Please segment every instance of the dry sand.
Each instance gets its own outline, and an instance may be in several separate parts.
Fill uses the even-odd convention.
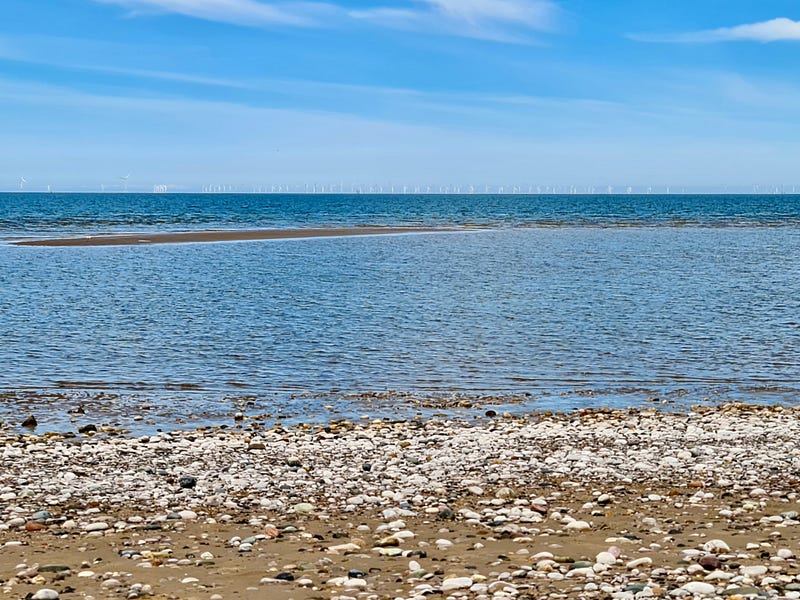
[[[119,436],[7,435],[0,440],[0,595],[5,597],[70,598],[181,598],[372,599],[460,597],[465,598],[548,598],[753,597],[800,598],[800,526],[797,491],[800,468],[800,410],[734,405],[674,414],[652,411],[584,411],[563,415],[542,414],[494,419],[480,425],[445,421],[346,423],[261,429],[254,423],[245,431],[208,429],[137,438]]]
[[[445,231],[454,231],[449,229],[425,227],[410,227],[346,227],[242,230],[215,230],[156,233],[106,234],[73,238],[39,239],[14,242],[14,245],[27,246],[100,246],[175,243],[219,242],[305,238],[422,233]]]

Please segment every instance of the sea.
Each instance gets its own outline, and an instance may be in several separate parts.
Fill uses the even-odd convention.
[[[428,416],[482,418],[488,413],[656,406],[668,410],[733,402],[797,404],[800,394],[800,195],[446,195],[112,194],[0,193],[0,421],[13,428],[29,413],[52,430],[68,430],[85,421],[109,423],[131,431],[241,423],[241,417],[267,422]],[[110,233],[377,225],[433,227],[432,232],[391,235],[98,247],[15,247],[15,240]]]

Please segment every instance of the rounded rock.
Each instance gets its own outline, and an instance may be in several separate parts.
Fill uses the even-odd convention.
[[[716,594],[716,589],[713,584],[697,581],[693,581],[683,585],[681,589],[685,590],[690,593],[698,595],[710,596]]]
[[[446,579],[442,584],[441,589],[442,593],[446,593],[457,590],[463,589],[467,589],[472,586],[473,580],[469,577],[453,577],[455,578]]]

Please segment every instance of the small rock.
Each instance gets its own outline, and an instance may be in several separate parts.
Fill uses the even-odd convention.
[[[609,565],[613,565],[616,561],[616,557],[610,552],[605,551],[597,554],[596,559],[596,563],[600,564]]]
[[[626,563],[626,568],[629,570],[635,569],[643,566],[652,564],[652,559],[649,557],[643,557],[638,559],[632,560]]]
[[[730,547],[725,541],[718,539],[712,539],[707,542],[702,546],[704,551],[711,553],[725,553],[730,551]]]
[[[456,577],[454,578],[446,579],[442,584],[441,588],[442,594],[461,589],[466,589],[472,586],[473,580],[469,577]]]
[[[690,593],[698,595],[713,595],[716,593],[716,589],[714,585],[708,583],[696,581],[692,581],[683,585],[682,588],[683,589]]]
[[[751,566],[742,566],[740,569],[741,574],[748,577],[759,577],[765,575],[768,571],[767,567],[763,565],[755,565]]]
[[[720,595],[727,597],[732,596],[742,597],[749,596],[762,596],[763,594],[761,590],[757,588],[750,586],[745,586],[741,587],[735,587],[726,589],[722,591]]]
[[[37,572],[51,572],[56,573],[60,572],[69,571],[70,567],[66,565],[58,564],[47,564],[39,567]]]
[[[182,475],[178,480],[179,487],[183,489],[192,489],[196,486],[197,482],[197,478],[189,475]]]
[[[347,590],[362,590],[367,588],[367,582],[362,578],[348,578],[344,583],[344,588]]]
[[[713,571],[720,568],[722,563],[721,563],[720,559],[713,555],[708,555],[702,556],[698,562],[703,568],[709,571]]]
[[[367,574],[364,572],[356,569],[352,569],[348,571],[348,577],[351,578],[362,578],[366,577]]]
[[[375,542],[375,546],[381,548],[396,546],[400,545],[400,539],[395,536],[389,536]]]
[[[31,600],[56,600],[59,598],[59,594],[57,591],[50,589],[44,588],[37,591],[31,598]]]

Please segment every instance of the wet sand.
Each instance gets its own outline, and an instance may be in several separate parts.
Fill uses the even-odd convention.
[[[82,436],[6,434],[0,438],[0,593],[10,598],[133,598],[418,599],[433,597],[498,598],[800,598],[800,525],[797,488],[800,471],[800,410],[792,408],[731,405],[680,413],[604,410],[496,418],[480,425],[437,420],[349,422],[264,428],[247,422],[242,430],[209,428],[134,438],[90,433]]]
[[[440,232],[456,230],[441,228],[408,226],[410,227],[349,227],[240,230],[215,230],[160,233],[107,234],[70,238],[62,238],[27,240],[12,243],[21,246],[102,246],[180,243],[219,242],[332,237]]]

